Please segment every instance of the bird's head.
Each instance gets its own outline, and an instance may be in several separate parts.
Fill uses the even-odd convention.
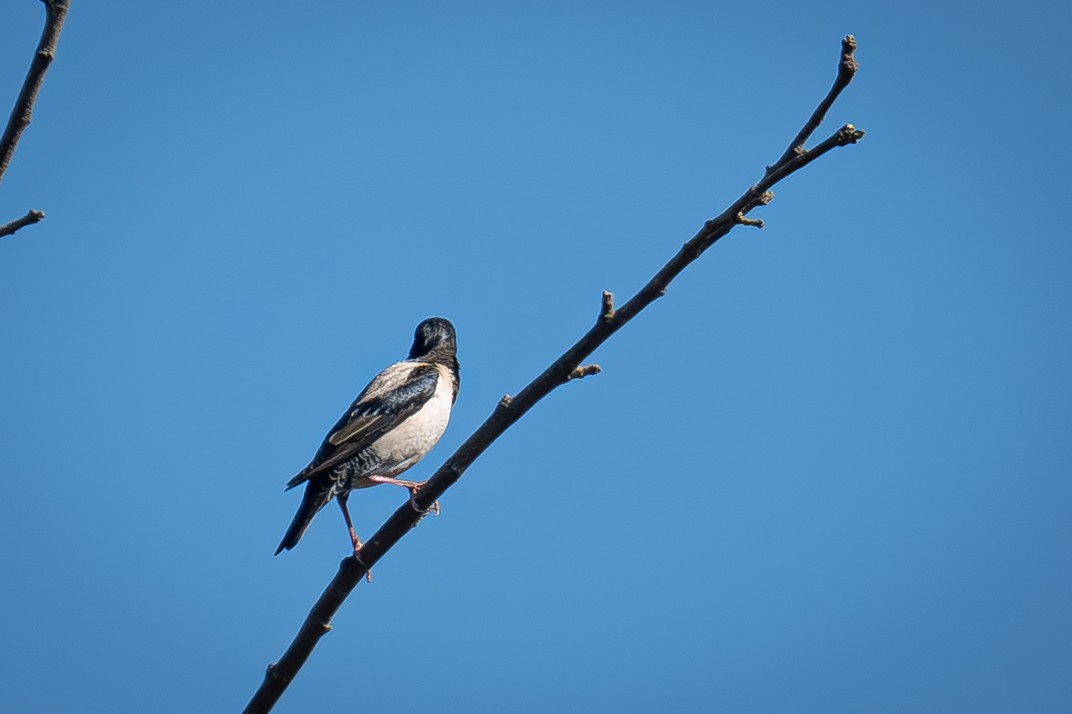
[[[439,317],[433,317],[424,320],[418,325],[415,332],[414,341],[409,354],[409,359],[415,359],[435,357],[449,359],[454,357],[456,353],[456,334],[454,326],[449,320]]]

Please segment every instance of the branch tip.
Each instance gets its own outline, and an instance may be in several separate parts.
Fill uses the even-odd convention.
[[[757,194],[753,189],[752,196],[740,213],[746,213],[756,207],[769,205],[769,203],[774,199],[774,192],[769,190]]]
[[[841,41],[841,54],[838,64],[836,79],[827,94],[821,101],[802,128],[779,159],[766,171],[765,180],[777,173],[792,161],[808,162],[810,152],[804,148],[807,141],[825,119],[827,112],[841,93],[851,82],[859,67],[854,55],[857,45],[854,35],[848,34]]]
[[[857,48],[856,38],[851,34],[847,34],[842,40],[842,56],[839,65],[839,75],[844,75],[846,79],[851,79],[858,69],[859,65],[855,58],[854,54]]]
[[[613,321],[615,312],[612,292],[604,290],[602,294],[600,317],[601,321],[605,323],[609,323]]]
[[[0,237],[10,235],[22,228],[36,223],[42,220],[45,216],[45,212],[35,209],[31,209],[23,216],[6,224],[0,226]]]
[[[749,226],[761,229],[765,224],[762,219],[754,219],[746,217],[743,212],[737,213],[736,219],[737,224]]]
[[[842,146],[855,143],[864,137],[865,132],[856,128],[853,124],[847,123],[837,132],[837,140],[839,145]]]
[[[599,374],[602,370],[598,364],[590,364],[577,367],[571,371],[567,378],[568,380],[581,379],[588,376]]]

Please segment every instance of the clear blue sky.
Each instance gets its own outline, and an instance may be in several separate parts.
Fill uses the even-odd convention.
[[[296,551],[271,557],[300,497],[281,490],[354,395],[380,367],[404,355],[418,320],[447,315],[458,328],[463,387],[445,439],[410,475],[424,479],[490,412],[503,392],[516,392],[592,323],[604,288],[624,299],[777,157],[832,81],[841,35],[856,34],[862,70],[821,135],[850,120],[869,134],[779,186],[762,231],[739,229],[684,273],[668,294],[595,355],[605,372],[556,391],[493,446],[442,501],[443,516],[422,522],[357,590],[276,711],[659,712],[1067,712],[1072,704],[1072,286],[1067,214],[1070,107],[1065,2],[1008,5],[682,2],[492,3],[75,2],[30,127],[0,188],[0,222],[39,207],[48,219],[0,242],[0,476],[3,712],[239,711],[348,550],[337,508],[322,512]],[[8,0],[1,11],[0,98],[10,107],[38,37],[43,11],[37,0]],[[386,486],[350,499],[359,532],[369,535],[406,496]]]

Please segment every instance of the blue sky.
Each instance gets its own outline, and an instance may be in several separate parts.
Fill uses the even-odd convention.
[[[39,207],[48,219],[0,242],[0,439],[3,647],[0,709],[13,712],[234,711],[242,708],[346,553],[347,537],[336,509],[323,511],[295,551],[271,557],[300,497],[282,490],[350,400],[381,366],[404,356],[419,319],[447,315],[458,328],[464,382],[451,424],[440,445],[408,475],[424,479],[490,413],[501,394],[518,391],[592,323],[604,288],[624,299],[780,154],[832,80],[841,35],[856,34],[862,70],[818,137],[851,120],[869,133],[863,143],[828,156],[778,187],[762,231],[738,229],[684,273],[665,296],[594,355],[604,373],[556,391],[495,444],[442,501],[443,516],[423,521],[360,585],[275,711],[1058,712],[1072,704],[1072,479],[1072,291],[1063,199],[1068,193],[1070,98],[1059,31],[1070,19],[1066,4],[1030,2],[986,9],[940,4],[542,3],[525,9],[502,3],[94,3],[75,1],[33,119],[0,188],[0,222]],[[40,2],[4,3],[0,96],[13,101],[41,28]],[[359,533],[370,535],[406,495],[380,487],[349,500]]]

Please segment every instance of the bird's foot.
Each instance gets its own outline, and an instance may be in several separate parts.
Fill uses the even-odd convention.
[[[359,564],[366,568],[366,581],[371,584],[372,578],[371,568],[367,567],[361,559],[360,556],[360,551],[363,546],[363,544],[351,527],[350,532],[353,547],[353,551],[352,555]]]
[[[434,501],[431,507],[427,509],[423,509],[419,507],[416,501],[417,487],[410,489],[409,504],[415,511],[423,517],[432,512],[437,517],[440,515],[441,511],[438,500]]]

